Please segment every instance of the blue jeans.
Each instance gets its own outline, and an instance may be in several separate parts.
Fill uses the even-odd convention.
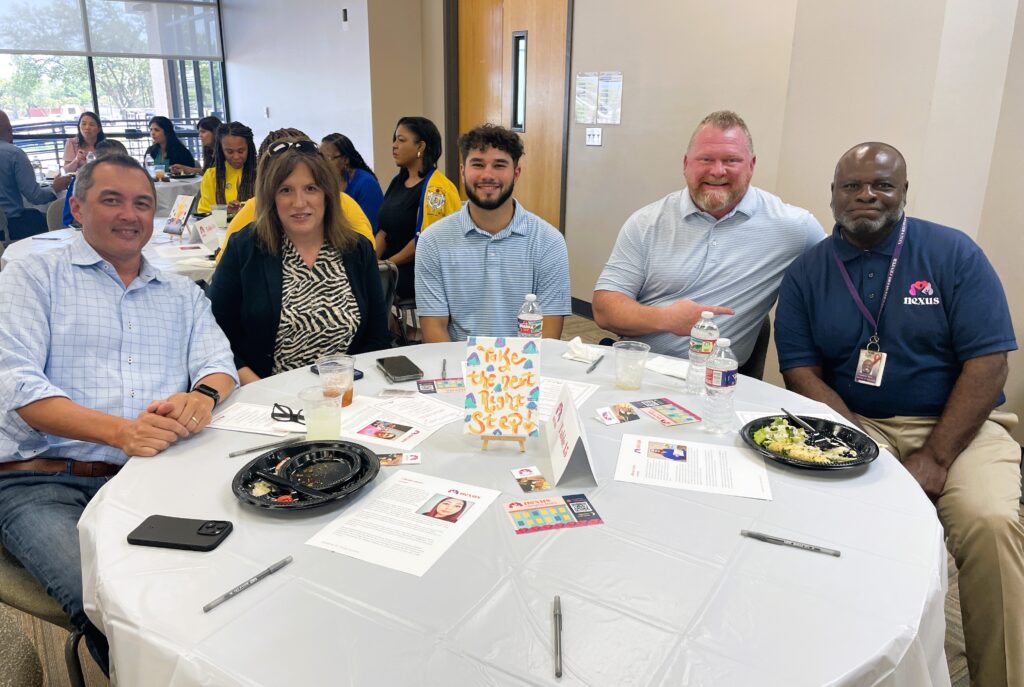
[[[0,533],[4,547],[21,562],[28,572],[44,586],[48,594],[58,601],[74,626],[83,632],[90,652],[104,673],[108,672],[107,639],[88,619],[83,609],[81,561],[77,524],[87,503],[107,481],[109,477],[79,477],[68,473],[50,474],[35,472],[0,472]]]

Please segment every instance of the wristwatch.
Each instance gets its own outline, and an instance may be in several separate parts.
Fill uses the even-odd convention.
[[[214,406],[218,405],[220,401],[220,395],[218,391],[212,387],[204,384],[199,384],[191,391],[200,393],[209,397],[214,401]]]

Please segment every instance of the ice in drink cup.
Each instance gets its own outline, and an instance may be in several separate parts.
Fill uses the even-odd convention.
[[[616,386],[621,389],[634,390],[640,389],[642,382],[647,357],[650,347],[644,343],[633,341],[618,341],[613,346],[615,356],[616,378]]]
[[[219,228],[226,228],[228,224],[227,215],[227,204],[216,204],[212,206],[211,218]]]
[[[319,358],[316,362],[321,384],[325,389],[332,388],[341,390],[342,398],[342,408],[351,405],[353,396],[354,370],[355,359],[351,356],[340,354],[333,354]]]
[[[159,182],[163,181],[165,176],[165,171],[163,167],[158,167],[155,171],[155,180]]]
[[[335,388],[326,388],[322,386],[311,386],[300,391],[299,396],[303,409],[307,432],[307,440],[335,440],[340,439],[341,407],[342,390]]]

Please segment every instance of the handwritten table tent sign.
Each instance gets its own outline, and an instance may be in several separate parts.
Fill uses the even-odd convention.
[[[537,340],[528,338],[484,337],[470,337],[467,341],[465,416],[465,433],[485,438],[498,437],[540,437],[539,405],[540,397],[540,353]]]

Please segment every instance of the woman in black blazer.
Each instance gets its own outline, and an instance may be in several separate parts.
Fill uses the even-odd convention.
[[[352,231],[341,211],[337,179],[328,161],[319,155],[315,144],[307,139],[285,139],[275,142],[261,162],[257,176],[256,221],[230,238],[208,291],[214,316],[230,341],[242,384],[312,363],[321,356],[336,353],[356,354],[390,347],[383,291],[374,250],[368,240]]]

